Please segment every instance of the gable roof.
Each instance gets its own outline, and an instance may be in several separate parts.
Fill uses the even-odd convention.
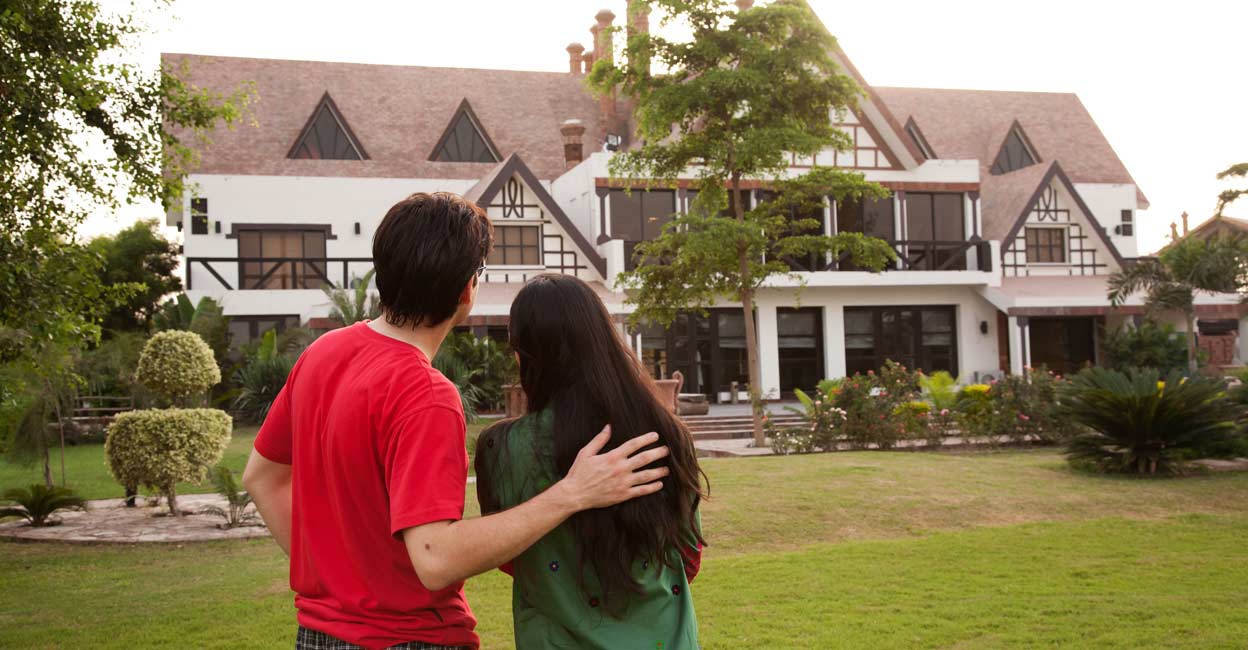
[[[1031,212],[1036,205],[1045,189],[1053,182],[1059,182],[1066,188],[1076,205],[1086,218],[1090,227],[1120,267],[1125,265],[1125,261],[1106,231],[1082,198],[1059,163],[1055,161],[1048,165],[1036,164],[996,178],[1015,177],[1008,186],[999,187],[1001,197],[1009,200],[993,205],[1004,215],[1017,215],[1008,229],[1003,234],[998,230],[988,231],[989,223],[984,223],[988,239],[1001,239],[1003,254],[1013,244],[1019,230],[1023,228]],[[996,220],[993,225],[998,229],[1005,220]],[[989,207],[985,202],[983,212],[988,213]],[[1029,186],[1033,189],[1028,193],[1023,193]]]
[[[467,98],[464,98],[452,117],[429,157],[431,161],[447,162],[439,159],[443,148],[447,147],[448,155],[453,148],[457,153],[471,157],[473,148],[481,147],[494,158],[490,162],[499,162],[503,158],[499,155],[497,147],[490,138],[486,130],[473,110]],[[478,141],[465,143],[457,137],[460,125],[466,120],[472,131],[470,140]],[[462,151],[466,143],[471,151]]]
[[[472,187],[462,195],[466,198],[483,207],[496,197],[508,180],[517,175],[530,189],[541,205],[557,222],[603,278],[607,276],[606,261],[584,236],[536,177],[518,153],[512,153],[507,159],[496,165]]]
[[[486,125],[500,158],[522,150],[534,175],[551,180],[566,171],[560,124],[575,117],[585,125],[584,150],[595,151],[606,136],[598,101],[585,90],[583,76],[564,73],[363,64],[175,54],[162,54],[162,64],[183,71],[186,82],[224,94],[246,81],[254,82],[257,96],[250,109],[257,126],[246,125],[212,131],[209,145],[196,147],[202,157],[196,173],[409,178],[477,178],[495,163],[432,162],[427,159],[462,101],[468,99],[480,123]],[[336,101],[340,114],[348,116],[353,134],[368,144],[369,160],[303,160],[286,158],[291,145],[308,121],[307,110],[328,92]]]
[[[925,159],[917,144],[909,137],[893,112],[874,87],[869,84],[849,58],[842,48],[838,45],[832,57],[860,87],[863,93],[856,110],[863,122],[873,127],[879,136],[877,146],[893,155],[902,168],[909,169],[921,164]]]
[[[326,92],[321,99],[289,151],[287,157],[301,159],[338,159],[365,160],[369,157],[362,145],[351,130],[349,124],[339,111],[330,94]],[[344,144],[355,153],[355,157],[340,157],[324,158],[322,148],[326,144],[342,150]],[[313,154],[310,140],[318,141],[316,156],[311,155],[307,156],[300,155],[301,149]],[[321,125],[323,115],[328,115],[331,119],[329,133]]]
[[[1019,122],[1015,120],[1001,143],[990,169],[990,173],[1001,174],[1045,161],[1036,151],[1033,145]],[[1020,152],[1032,162],[1026,164],[1022,164],[1011,171],[1004,168],[1012,162],[1009,158],[1010,150],[1010,144],[1019,144]]]

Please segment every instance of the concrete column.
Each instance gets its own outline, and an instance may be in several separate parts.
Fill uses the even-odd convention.
[[[894,239],[899,240],[905,240],[907,236],[906,230],[905,209],[904,192],[898,191],[893,193],[894,211]],[[907,252],[906,246],[901,246],[898,251],[899,258],[895,263],[896,269],[904,269],[904,264],[903,260]]]
[[[777,309],[775,304],[759,302],[757,306],[757,310],[760,366],[761,372],[761,392],[764,398],[778,398],[780,394],[780,374],[778,352],[778,338]]]
[[[1028,322],[1028,317],[1018,317],[1010,316],[1008,320],[1010,351],[1010,374],[1022,374],[1025,366],[1031,366],[1030,353],[1030,336]]]
[[[964,228],[964,240],[970,240],[977,232],[974,221],[975,217],[974,203],[969,194],[963,194]],[[977,249],[973,247],[965,251],[966,268],[969,270],[978,270],[978,262],[976,254]]]
[[[823,308],[825,371],[826,378],[833,378],[844,377],[846,373],[844,314],[843,307],[839,304],[827,305]]]

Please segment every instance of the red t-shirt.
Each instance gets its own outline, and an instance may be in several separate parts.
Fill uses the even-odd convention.
[[[367,648],[382,648],[410,641],[477,647],[476,620],[465,599],[461,583],[433,593],[420,583],[399,531],[431,522],[462,519],[467,473],[464,418],[458,393],[418,348],[375,332],[364,322],[323,335],[301,355],[254,441],[256,450],[270,461],[292,465],[293,491],[290,580],[301,625]]]

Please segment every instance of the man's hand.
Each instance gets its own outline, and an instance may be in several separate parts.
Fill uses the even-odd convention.
[[[567,502],[573,512],[610,506],[627,500],[657,492],[662,488],[661,479],[669,474],[668,468],[641,469],[669,455],[667,446],[639,451],[659,440],[658,433],[651,432],[625,442],[610,452],[603,454],[599,453],[610,440],[611,430],[609,424],[579,452],[566,477],[550,489]]]

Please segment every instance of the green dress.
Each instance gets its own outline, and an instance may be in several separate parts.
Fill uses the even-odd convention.
[[[600,586],[592,568],[586,566],[583,591],[578,581],[579,563],[578,547],[571,524],[565,522],[512,561],[515,646],[520,650],[549,649],[660,650],[698,650],[696,616],[680,552],[671,549],[674,570],[666,566],[650,567],[648,562],[635,562],[635,573],[643,592],[632,596],[621,618],[612,617],[595,595]],[[500,426],[487,431],[478,442],[478,475],[489,473],[489,488],[478,482],[478,495],[483,512],[506,509],[529,500],[559,479],[550,449],[552,413],[549,409],[517,419],[504,434]]]

